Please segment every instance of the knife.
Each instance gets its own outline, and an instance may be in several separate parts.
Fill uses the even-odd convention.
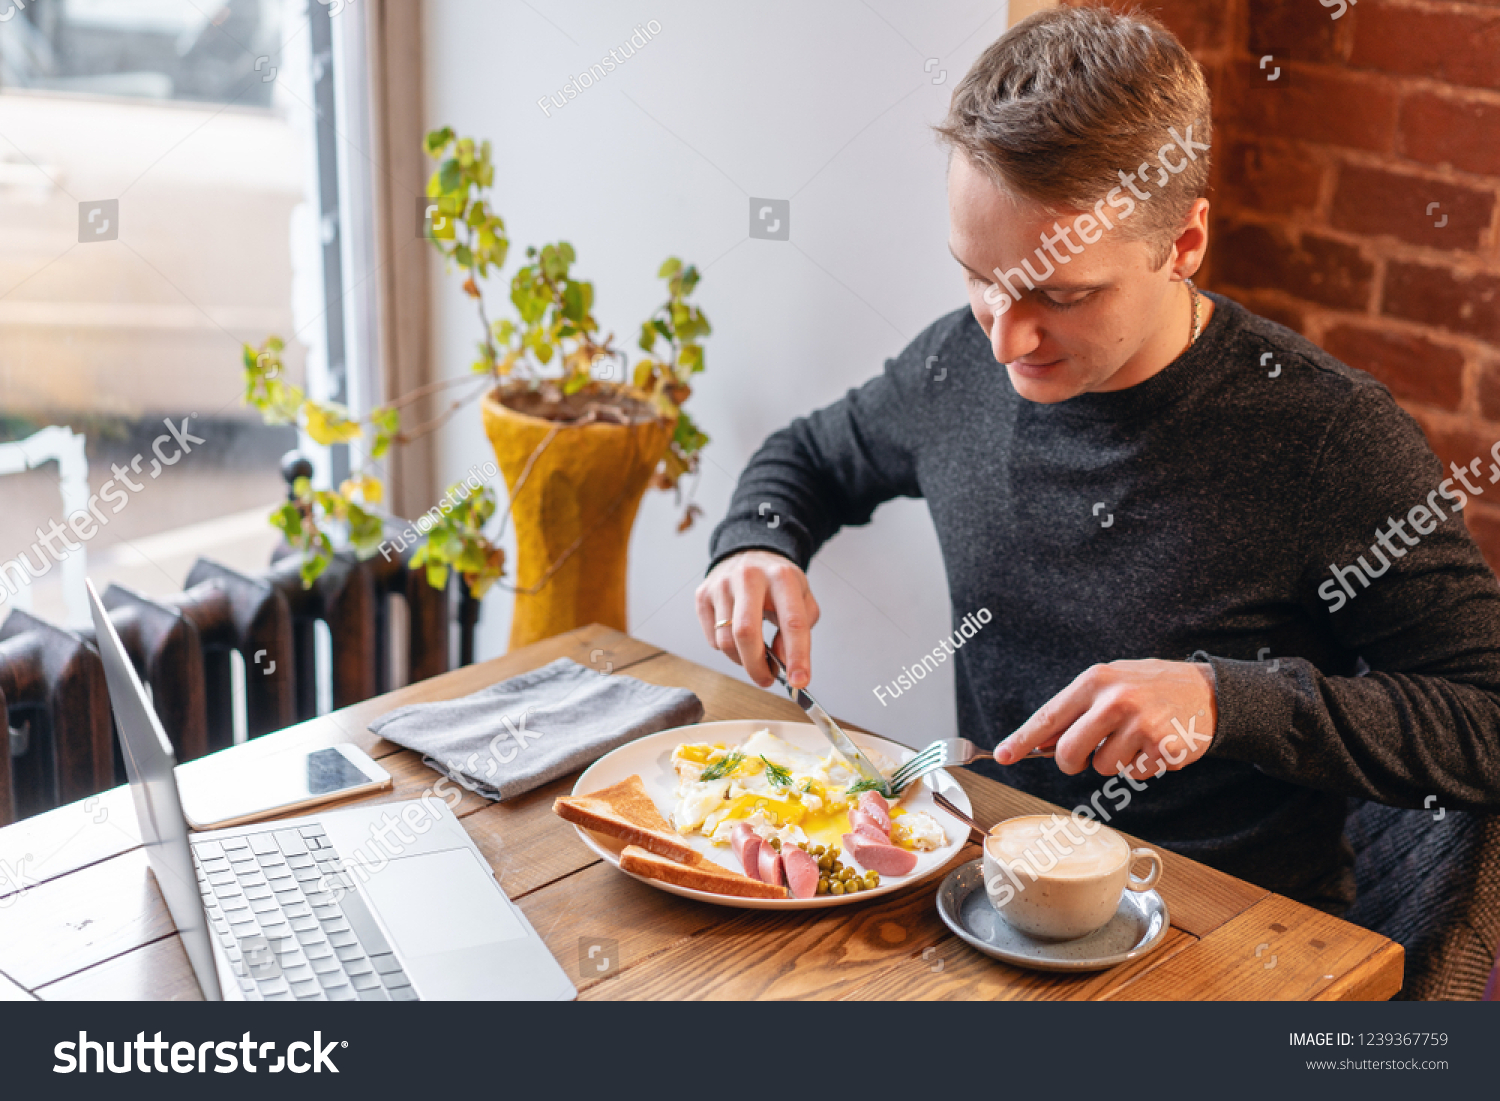
[[[765,650],[767,660],[778,681],[785,687],[791,700],[801,707],[839,753],[853,764],[863,780],[875,786],[875,790],[888,799],[896,797],[884,777],[819,704],[803,689],[795,688],[789,684],[783,665],[768,646]]]

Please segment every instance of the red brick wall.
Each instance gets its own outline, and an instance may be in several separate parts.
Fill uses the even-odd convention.
[[[1182,39],[1204,67],[1214,95],[1213,241],[1203,283],[1302,333],[1347,363],[1380,378],[1421,425],[1444,463],[1485,459],[1500,436],[1500,70],[1500,0],[1359,0],[1338,17],[1314,0],[1144,0],[1138,6],[1154,13]],[[1466,511],[1467,522],[1494,569],[1500,570],[1500,485],[1488,488]],[[1263,80],[1279,65],[1287,85]],[[1267,53],[1276,59],[1262,71],[1257,60]]]

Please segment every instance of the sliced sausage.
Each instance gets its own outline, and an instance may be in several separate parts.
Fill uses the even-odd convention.
[[[851,827],[857,829],[861,826],[866,826],[873,834],[878,834],[883,841],[890,844],[890,822],[889,818],[882,819],[876,815],[856,807],[849,815]]]
[[[744,843],[742,861],[746,876],[755,880],[760,878],[760,854],[764,851],[771,851],[770,847],[757,835],[753,835]]]
[[[890,804],[879,792],[866,790],[860,793],[856,802],[858,807],[868,810],[875,807],[889,819]]]
[[[867,821],[863,820],[858,824],[854,826],[853,833],[865,838],[874,843],[883,844],[892,844],[889,836]]]
[[[803,849],[795,846],[784,846],[780,854],[787,883],[793,897],[803,899],[815,897],[819,878],[819,870],[816,859]]]
[[[855,810],[850,812],[851,826],[855,823],[855,815],[861,815],[869,819],[883,832],[888,836],[891,830],[892,822],[888,809],[882,805],[885,801],[875,792],[862,792]],[[872,800],[867,801],[864,797],[872,794],[879,803]]]
[[[876,842],[858,833],[843,834],[845,850],[863,868],[875,871],[881,875],[905,876],[915,868],[918,858],[916,853],[885,843]]]
[[[768,843],[762,842],[759,851],[759,879],[765,883],[779,886],[783,885],[783,856]]]
[[[759,879],[759,855],[763,842],[749,824],[742,822],[735,825],[731,838],[731,844],[744,869],[746,875],[752,879]]]
[[[743,851],[746,840],[751,837],[756,836],[752,827],[747,823],[742,821],[735,824],[731,834],[731,845],[737,859],[744,863],[744,856]]]

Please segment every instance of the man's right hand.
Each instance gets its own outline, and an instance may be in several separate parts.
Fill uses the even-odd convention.
[[[696,608],[708,643],[742,666],[756,684],[766,688],[775,682],[765,658],[762,624],[767,619],[779,627],[771,647],[786,668],[791,685],[804,688],[810,681],[810,631],[821,614],[802,568],[780,554],[762,550],[746,550],[723,560],[711,571],[695,592]]]

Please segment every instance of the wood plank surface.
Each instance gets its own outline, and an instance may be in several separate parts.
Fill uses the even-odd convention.
[[[35,1001],[35,997],[6,976],[0,973],[0,1002],[15,1001]]]
[[[916,973],[927,968],[921,953],[949,935],[934,905],[933,888],[949,870],[978,856],[977,847],[967,845],[935,878],[878,900],[819,910],[732,910],[725,907],[718,921],[690,939],[624,971],[615,981],[587,989],[580,997],[591,999],[678,1000],[829,999],[842,998],[886,972]]]
[[[1165,962],[1108,994],[1108,1000],[1309,1000],[1331,991],[1333,997],[1389,998],[1401,988],[1403,951],[1387,939],[1288,898],[1271,895]]]
[[[922,968],[891,972],[877,977],[846,997],[850,1000],[1098,1000],[1196,942],[1196,938],[1170,927],[1159,946],[1146,956],[1108,970],[1081,974],[1065,974],[1033,971],[1011,965],[982,954],[950,934],[918,961]]]
[[[26,891],[0,913],[0,970],[30,991],[174,932],[172,920],[149,872],[145,851],[138,848]]]
[[[666,951],[691,944],[699,932],[723,923],[732,910],[665,893],[638,881],[601,861],[520,899],[520,907],[582,993],[600,984],[613,988],[621,974]],[[600,970],[603,953],[590,960],[587,948],[602,941],[615,941],[615,955],[610,965]]]
[[[0,829],[0,869],[7,873],[0,877],[0,899],[56,878],[140,846],[140,836],[129,787],[121,786],[87,799],[61,806]]]
[[[35,993],[43,1001],[202,1001],[202,995],[179,936],[172,934],[122,954],[84,971],[40,987]]]
[[[572,774],[519,797],[489,805],[462,820],[465,828],[492,867],[504,891],[515,900],[539,888],[601,861],[583,842],[572,825],[552,813],[553,800],[571,792],[576,776]]]

